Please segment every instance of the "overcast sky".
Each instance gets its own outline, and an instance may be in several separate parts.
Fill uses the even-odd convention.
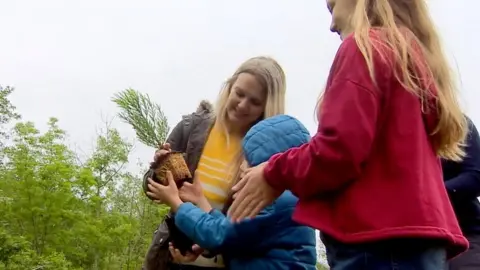
[[[316,128],[313,112],[316,98],[324,85],[332,59],[340,42],[338,36],[329,32],[330,17],[324,0],[246,0],[242,1],[220,0],[153,0],[149,1],[99,0],[68,1],[62,0],[0,0],[0,84],[17,87],[12,99],[25,120],[33,121],[43,129],[48,118],[54,116],[59,118],[61,127],[68,131],[70,143],[86,153],[90,152],[97,128],[102,124],[102,119],[114,117],[118,111],[110,99],[115,92],[131,87],[148,94],[163,107],[172,127],[184,114],[194,111],[201,98],[214,101],[222,83],[247,58],[260,55],[269,55],[277,59],[285,69],[288,83],[287,112],[301,120],[313,134]],[[466,112],[480,124],[480,95],[475,82],[479,75],[480,54],[478,48],[478,35],[473,34],[480,24],[478,1],[466,0],[431,0],[432,13],[445,42],[445,48],[457,73],[461,74],[461,90]],[[137,158],[147,163],[152,156],[152,149],[140,145],[132,155],[133,166]],[[115,125],[126,138],[134,139],[134,134],[129,126],[116,120]]]

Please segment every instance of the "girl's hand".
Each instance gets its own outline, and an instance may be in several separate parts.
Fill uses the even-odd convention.
[[[161,160],[166,157],[167,154],[171,152],[170,144],[168,143],[165,144],[158,147],[160,148],[155,152],[154,158],[154,162],[157,162]]]
[[[203,189],[200,180],[198,176],[198,173],[195,173],[193,181],[193,185],[192,183],[184,182],[182,187],[180,189],[179,195],[182,201],[187,202],[187,201],[193,203],[207,212],[211,210],[211,207],[208,209],[210,205],[207,200],[203,193]]]
[[[169,184],[165,186],[161,184],[155,182],[149,178],[148,180],[149,182],[148,187],[150,191],[146,193],[151,197],[154,198],[156,203],[162,203],[166,204],[170,206],[172,211],[175,212],[182,203],[183,203],[179,196],[179,192],[176,184],[170,171],[167,171],[166,176]]]
[[[263,171],[268,162],[266,162],[251,168],[247,169],[243,177],[231,190],[236,193],[233,195],[234,200],[228,212],[228,214],[233,222],[239,222],[247,218],[252,218],[258,214],[261,210],[273,202],[281,193],[275,190],[265,181]]]
[[[193,245],[192,248],[192,252],[187,252],[185,256],[181,254],[181,252],[173,246],[173,245],[170,241],[169,245],[169,249],[171,256],[172,254],[173,262],[179,264],[185,263],[189,263],[194,261],[202,254],[204,250],[197,245]]]
[[[249,168],[248,163],[244,160],[240,166],[240,180],[243,179],[246,173]]]

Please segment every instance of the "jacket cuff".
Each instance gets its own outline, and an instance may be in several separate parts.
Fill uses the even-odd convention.
[[[281,178],[281,173],[278,173],[278,169],[276,166],[276,162],[279,157],[282,154],[280,153],[272,156],[269,160],[267,165],[264,169],[264,178],[268,184],[276,190],[282,192],[288,189],[287,183],[283,181],[282,176]]]
[[[189,202],[185,202],[185,203],[180,204],[175,215],[175,225],[183,231],[187,236],[192,234],[190,233],[193,232],[195,228],[196,222],[192,219],[190,214],[193,209],[197,207],[193,205],[193,204]]]

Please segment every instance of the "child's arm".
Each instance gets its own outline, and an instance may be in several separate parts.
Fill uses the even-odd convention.
[[[175,223],[178,228],[197,244],[203,248],[211,251],[232,252],[236,250],[250,250],[258,245],[258,239],[264,237],[265,229],[270,229],[274,226],[276,221],[272,219],[273,209],[268,207],[260,212],[260,214],[253,219],[236,224],[234,224],[219,211],[215,209],[208,213],[190,203],[182,203],[175,214]]]

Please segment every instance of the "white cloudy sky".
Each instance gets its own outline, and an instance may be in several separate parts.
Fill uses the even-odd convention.
[[[12,99],[25,120],[33,121],[43,129],[49,116],[59,117],[61,126],[69,132],[71,144],[89,153],[98,126],[102,124],[102,118],[115,116],[117,107],[109,100],[115,92],[130,87],[147,93],[161,104],[172,126],[182,115],[193,111],[200,100],[206,98],[214,101],[222,83],[242,61],[250,57],[264,54],[275,57],[283,66],[287,74],[288,86],[288,112],[302,120],[312,133],[316,130],[313,112],[316,97],[324,85],[332,59],[340,42],[337,36],[329,32],[330,17],[324,0],[246,0],[242,1],[210,0],[139,0],[135,1],[115,0],[91,0],[75,1],[53,0],[1,0],[0,5],[0,84],[16,86],[16,92]],[[480,57],[475,25],[480,25],[479,4],[464,0],[436,0],[431,2],[432,13],[445,42],[445,47],[455,69],[461,76],[461,88],[465,109],[476,122],[480,124],[480,95],[475,82],[478,76]],[[152,157],[152,149],[140,145],[132,155],[132,161],[138,158],[146,162]],[[115,125],[125,137],[134,138],[134,134],[128,126],[117,121]]]

